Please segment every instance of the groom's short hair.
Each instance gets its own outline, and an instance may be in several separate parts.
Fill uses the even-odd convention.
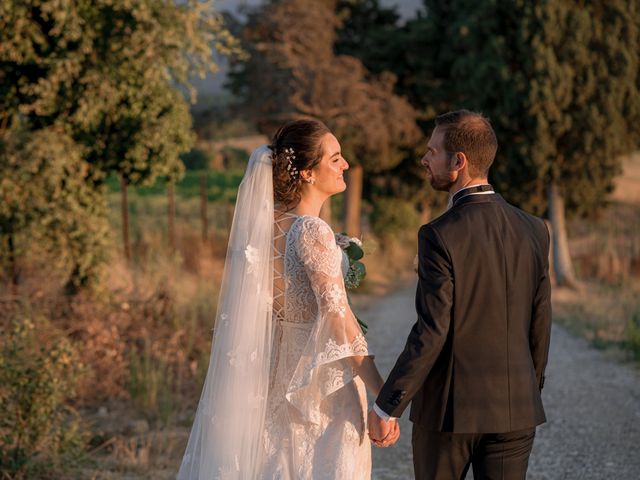
[[[444,149],[451,154],[462,151],[466,155],[469,165],[469,173],[473,178],[486,177],[494,160],[498,145],[495,133],[488,119],[481,114],[467,110],[459,110],[439,115],[435,120],[435,125],[444,131]]]

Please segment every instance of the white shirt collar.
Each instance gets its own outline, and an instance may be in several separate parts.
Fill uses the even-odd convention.
[[[483,183],[485,184],[476,184],[467,186],[460,189],[455,192],[450,192],[447,204],[446,210],[449,210],[452,206],[453,197],[458,193],[467,189],[483,185],[491,185],[487,183]],[[487,191],[485,192],[479,192],[470,194],[470,195],[491,194],[496,193],[493,191]]]
[[[475,187],[483,185],[491,185],[487,183],[483,183],[485,184],[476,184],[467,186],[460,189],[455,192],[451,192],[450,195],[450,197],[452,197],[456,194],[464,190]],[[492,192],[480,192],[483,193],[494,193]]]

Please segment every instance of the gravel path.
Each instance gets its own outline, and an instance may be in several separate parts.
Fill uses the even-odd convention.
[[[530,462],[528,478],[532,480],[579,479],[640,479],[640,370],[610,358],[606,353],[590,348],[586,341],[573,336],[560,326],[554,325],[549,363],[543,396],[548,422],[539,428]],[[362,318],[369,324],[368,341],[383,375],[387,375],[403,347],[411,326],[415,320],[414,301],[415,288],[411,286],[357,309]],[[374,449],[374,480],[400,480],[413,478],[410,441],[411,429],[407,410],[401,420],[402,435],[397,444],[387,449]]]

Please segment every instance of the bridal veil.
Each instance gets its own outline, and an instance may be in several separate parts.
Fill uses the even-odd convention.
[[[247,169],[239,188],[229,241],[216,318],[209,367],[186,451],[177,478],[181,480],[226,479],[251,480],[257,478],[263,455],[262,437],[268,390],[270,361],[272,344],[273,234],[274,202],[272,171],[272,152],[267,146],[261,146],[252,153]]]

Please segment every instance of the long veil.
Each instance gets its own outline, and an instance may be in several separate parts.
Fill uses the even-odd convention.
[[[272,321],[273,209],[272,152],[267,146],[261,146],[252,153],[247,169],[239,188],[230,236],[218,305],[209,367],[189,440],[177,478],[181,480],[225,479],[250,480],[257,478],[262,462],[262,438],[267,397],[272,338]]]

